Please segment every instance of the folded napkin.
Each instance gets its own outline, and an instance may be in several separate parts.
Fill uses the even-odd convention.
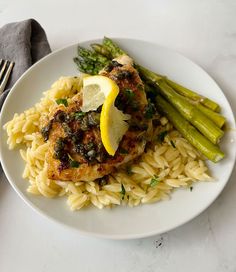
[[[15,64],[9,81],[6,87],[8,87],[1,96],[0,99],[0,111],[6,97],[12,86],[21,75],[33,64],[46,55],[51,52],[51,50],[45,32],[41,26],[36,20],[32,19],[27,20],[8,24],[0,28],[0,59],[6,59],[15,62]]]

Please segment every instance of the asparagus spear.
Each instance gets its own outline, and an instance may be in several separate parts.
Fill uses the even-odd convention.
[[[157,106],[161,111],[172,123],[181,134],[196,148],[210,160],[214,162],[218,162],[220,160],[224,157],[224,153],[220,150],[218,146],[213,144],[198,131],[198,130],[182,117],[178,111],[169,103],[163,98],[159,95],[157,95],[156,98],[156,104]]]
[[[74,58],[74,61],[77,65],[80,71],[86,73],[94,75],[94,74],[98,74],[98,72],[104,68],[110,61],[105,57],[92,51],[79,46],[78,49],[78,57]]]
[[[88,59],[97,63],[101,63],[100,64],[106,65],[109,61],[106,57],[96,53],[91,50],[84,48],[80,46],[78,46],[78,55],[86,59]]]
[[[147,80],[155,83],[159,86],[161,94],[180,112],[182,116],[190,122],[197,128],[198,128],[200,132],[208,138],[212,143],[217,144],[223,135],[225,133],[218,127],[203,113],[196,107],[190,103],[184,98],[173,90],[166,82],[166,81],[161,78],[154,73],[143,67],[139,65],[139,70],[144,78]]]
[[[203,113],[210,119],[220,128],[222,128],[224,125],[226,121],[226,118],[220,114],[212,110],[197,102],[193,101],[189,99],[186,99],[191,103],[199,110]]]
[[[104,46],[100,44],[95,44],[97,43],[89,45],[92,47],[92,48],[96,53],[101,55],[105,57],[110,60],[112,60],[112,56],[109,50],[106,50],[108,49]]]
[[[124,51],[116,44],[110,39],[106,37],[104,37],[103,42],[103,44],[108,51],[110,51],[112,58],[115,58],[125,54],[125,55],[129,55]]]
[[[198,103],[184,97],[183,98],[185,99],[196,107],[210,119],[220,128],[222,128],[226,121],[226,118],[218,113],[215,112]],[[149,86],[148,84],[145,84],[145,90],[147,94],[148,97],[153,101],[156,96],[159,93],[157,92],[161,93],[160,90],[158,91],[159,87],[158,90],[156,87],[154,90],[153,86]]]
[[[198,102],[202,104],[206,107],[214,111],[219,112],[220,110],[220,106],[215,102],[203,96],[202,96],[195,92],[190,90],[187,88],[167,78],[166,79],[166,80],[168,83],[175,91],[184,96]]]

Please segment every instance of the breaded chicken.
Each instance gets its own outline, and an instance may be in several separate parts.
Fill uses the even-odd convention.
[[[92,111],[85,113],[81,111],[82,101],[82,95],[77,95],[67,107],[60,105],[50,118],[50,122],[42,130],[45,140],[49,140],[49,149],[47,154],[48,176],[51,179],[69,181],[93,181],[113,172],[121,165],[135,159],[143,153],[146,143],[146,132],[150,121],[144,117],[146,108],[148,104],[143,84],[135,68],[129,63],[122,65],[118,61],[114,61],[100,73],[110,78],[116,82],[119,87],[120,91],[115,103],[117,108],[130,115],[129,128],[125,135],[124,135],[114,156],[110,156],[106,151],[101,141],[100,126],[100,117],[101,107],[96,111]]]

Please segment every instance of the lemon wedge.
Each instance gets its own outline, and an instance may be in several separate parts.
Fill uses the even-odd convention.
[[[117,96],[119,92],[119,88],[115,82],[109,78],[104,76],[98,75],[96,76],[89,76],[84,78],[83,81],[83,103],[81,109],[84,112],[86,112],[95,110],[104,103],[105,99],[107,98],[110,93],[113,93],[113,96]]]
[[[100,120],[100,124],[101,136],[102,142],[108,154],[114,156],[117,149],[118,149],[119,143],[124,135],[128,129],[128,125],[126,121],[130,119],[129,115],[122,112],[115,107],[114,104],[117,95],[113,92],[111,92],[106,99],[103,104],[101,114]]]
[[[81,109],[84,113],[85,112],[96,110],[99,106],[103,105],[100,118],[100,126],[101,136],[102,142],[108,154],[114,156],[115,153],[123,136],[128,129],[128,125],[126,121],[131,118],[130,116],[117,109],[114,104],[116,98],[119,93],[119,88],[115,82],[109,78],[101,75],[95,76],[88,76],[83,79],[83,103]]]

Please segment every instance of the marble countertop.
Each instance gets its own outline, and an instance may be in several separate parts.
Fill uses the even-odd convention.
[[[236,171],[234,170],[230,179],[222,194],[218,198],[206,211],[190,222],[170,232],[149,238],[127,241],[115,241],[98,239],[80,236],[77,232],[71,232],[33,212],[14,192],[3,175],[0,176],[0,272],[31,271],[38,272],[87,271],[118,272],[122,271],[151,272],[155,271],[164,272],[181,271],[232,272],[236,272]],[[230,102],[234,112],[236,112],[236,98],[235,94],[236,82],[236,1],[208,0],[203,1],[187,0],[151,0],[147,1],[141,0],[132,1],[94,0],[40,1],[24,0],[20,1],[10,0],[0,0],[0,27],[6,23],[30,18],[34,18],[40,22],[46,31],[52,48],[54,50],[72,43],[89,39],[102,37],[104,34],[113,37],[128,37],[152,41],[177,51],[188,57],[200,65],[215,79],[222,89]]]

